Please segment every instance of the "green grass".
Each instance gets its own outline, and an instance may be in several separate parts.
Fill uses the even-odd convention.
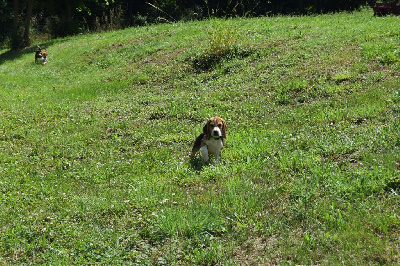
[[[284,17],[220,20],[159,25],[54,40],[38,44],[49,49],[49,63],[44,66],[34,64],[34,48],[18,52],[0,51],[0,262],[10,264],[188,264],[378,264],[400,264],[400,221],[399,217],[400,169],[400,17],[374,17],[370,9],[359,12],[301,17]],[[228,123],[227,145],[217,166],[204,165],[198,157],[192,162],[188,157],[194,138],[199,134],[206,119],[215,115],[222,116]]]

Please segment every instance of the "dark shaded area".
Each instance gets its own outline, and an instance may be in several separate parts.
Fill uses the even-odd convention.
[[[381,3],[377,3],[375,2],[371,3],[371,7],[373,8],[374,14],[375,16],[379,16],[392,15],[390,14],[396,15],[400,15],[400,0],[399,2],[393,1],[394,2]]]

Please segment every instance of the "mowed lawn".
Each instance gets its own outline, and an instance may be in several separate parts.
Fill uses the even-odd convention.
[[[400,17],[374,17],[370,8],[358,12],[308,16],[249,18],[153,25],[111,32],[82,35],[36,43],[49,52],[49,63],[43,66],[34,63],[34,46],[19,52],[0,50],[0,264],[44,264],[245,265],[292,264],[400,264]],[[227,144],[217,165],[204,164],[199,156],[191,161],[188,156],[194,140],[208,118],[217,115],[223,117],[228,125]]]

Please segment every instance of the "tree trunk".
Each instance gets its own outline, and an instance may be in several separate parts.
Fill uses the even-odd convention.
[[[17,28],[18,26],[19,7],[19,0],[14,0],[13,5],[13,29]]]
[[[20,32],[19,13],[19,0],[14,0],[13,3],[13,23],[11,35],[11,41],[10,46],[11,50],[16,50],[20,48],[22,39],[21,38]]]
[[[25,23],[24,28],[25,26],[24,32],[23,43],[25,47],[26,47],[30,46],[31,43],[30,38],[30,28],[32,16],[33,4],[34,0],[28,0],[28,7],[25,19]]]

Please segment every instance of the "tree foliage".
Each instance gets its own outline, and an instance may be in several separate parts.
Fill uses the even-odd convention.
[[[278,14],[305,14],[331,12],[356,9],[365,4],[367,0],[339,0],[335,1],[327,0],[1,0],[0,5],[0,43],[7,43],[12,49],[30,45],[30,33],[33,29],[37,33],[47,33],[54,37],[71,35],[88,31],[113,29],[120,27],[149,24],[148,23],[199,19],[211,17],[260,16]]]

